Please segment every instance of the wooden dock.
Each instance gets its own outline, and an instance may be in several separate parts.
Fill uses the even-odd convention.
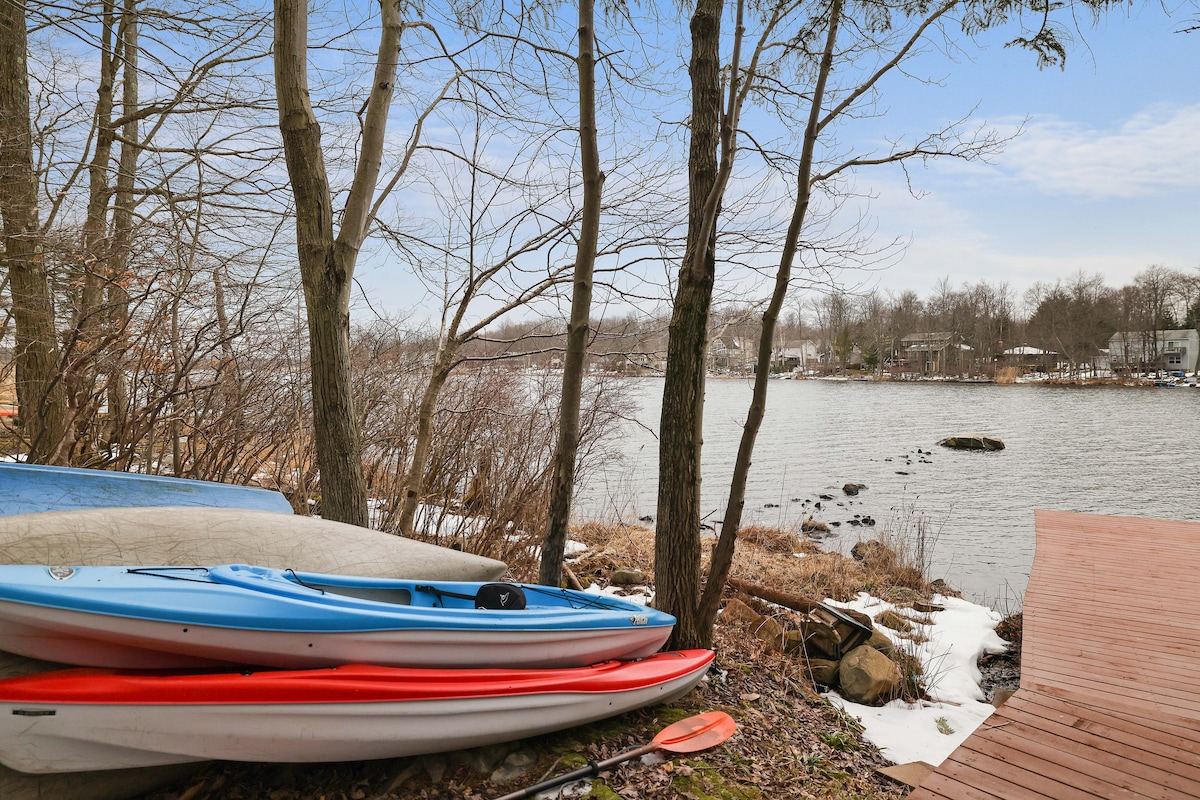
[[[1060,512],[1038,511],[1036,555],[1024,603],[1021,681],[1019,690],[909,795],[909,800],[1095,800],[1099,798],[1200,798],[1200,524]]]

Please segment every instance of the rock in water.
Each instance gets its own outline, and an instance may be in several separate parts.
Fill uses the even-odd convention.
[[[941,446],[953,449],[996,451],[1005,449],[1005,443],[1000,438],[975,435],[953,436],[942,439],[937,443]]]

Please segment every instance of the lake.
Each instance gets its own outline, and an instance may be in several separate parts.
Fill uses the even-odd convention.
[[[743,522],[796,528],[807,512],[825,523],[841,523],[822,546],[847,551],[858,539],[874,536],[870,528],[850,525],[856,515],[874,517],[877,530],[915,530],[919,518],[933,543],[930,578],[943,578],[977,601],[1015,611],[1024,595],[1034,551],[1034,508],[1200,521],[1196,454],[1200,445],[1200,389],[809,380],[775,380],[770,383],[769,401],[750,474]],[[636,423],[627,426],[621,446],[622,460],[590,476],[578,492],[577,518],[632,521],[655,514],[657,475],[657,429],[660,415],[662,379],[629,379],[626,384],[637,405]],[[728,482],[751,393],[750,380],[714,379],[707,381],[702,496],[706,521],[718,529],[728,491]],[[957,434],[980,434],[1002,438],[1007,449],[996,452],[955,451],[937,446],[938,439]],[[849,481],[868,486],[856,497],[845,497],[840,488]],[[810,510],[821,493],[834,496],[819,512]]]

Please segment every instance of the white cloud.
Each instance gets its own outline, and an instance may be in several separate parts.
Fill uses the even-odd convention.
[[[1157,193],[1200,188],[1200,104],[1182,107],[1160,106],[1147,108],[1120,124],[1107,128],[1099,128],[1076,122],[1052,118],[1033,120],[998,160],[997,167],[1017,179],[1032,184],[1047,195],[1071,195],[1098,198],[1144,196]]]

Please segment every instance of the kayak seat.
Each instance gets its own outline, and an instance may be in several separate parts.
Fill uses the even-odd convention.
[[[503,583],[490,583],[481,585],[474,595],[456,592],[429,585],[417,585],[416,590],[428,592],[436,596],[440,602],[442,598],[449,597],[462,600],[473,601],[475,609],[502,610],[521,610],[526,608],[526,598],[524,590],[518,585]]]
[[[407,588],[361,587],[352,586],[306,583],[307,587],[319,590],[326,593],[356,598],[376,602],[388,603],[395,605],[411,605],[412,601],[411,591]]]
[[[526,597],[522,588],[513,584],[497,583],[489,583],[481,586],[475,595],[475,608],[480,609],[513,610],[520,610],[526,608]]]

